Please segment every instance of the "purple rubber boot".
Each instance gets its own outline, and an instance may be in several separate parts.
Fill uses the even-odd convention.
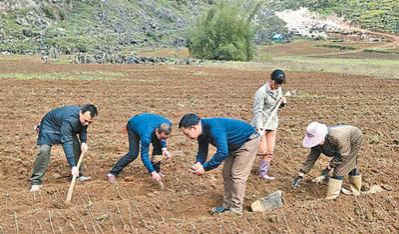
[[[259,177],[260,177],[267,180],[273,180],[276,178],[274,177],[268,176],[267,173],[269,169],[270,164],[271,163],[267,161],[262,159],[261,161],[260,159],[259,168]]]

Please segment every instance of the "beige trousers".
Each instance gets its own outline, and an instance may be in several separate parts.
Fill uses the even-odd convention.
[[[230,152],[228,156],[225,160],[222,172],[224,181],[224,199],[223,208],[229,208],[240,213],[242,210],[245,193],[246,183],[249,175],[258,150],[259,137],[253,139],[248,141],[238,149],[234,152]]]
[[[259,143],[259,147],[257,155],[261,157],[261,159],[265,160],[268,162],[272,161],[275,144],[277,132],[277,130],[267,130],[263,136],[261,138]]]

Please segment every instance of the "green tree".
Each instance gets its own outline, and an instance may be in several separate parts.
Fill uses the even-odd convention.
[[[202,16],[197,21],[194,27],[189,31],[187,39],[188,48],[192,56],[198,58],[221,60],[234,60],[247,61],[253,59],[254,49],[254,31],[251,23],[252,19],[256,14],[254,13],[259,7],[260,2],[252,5],[252,11],[244,8],[251,6],[251,4],[244,5],[236,1],[232,5],[232,2],[222,1],[211,8]],[[245,9],[245,14],[243,9]]]

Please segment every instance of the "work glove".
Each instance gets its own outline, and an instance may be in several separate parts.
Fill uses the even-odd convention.
[[[335,168],[343,163],[342,156],[340,154],[336,154],[332,159],[331,161],[330,159],[329,167],[331,168]]]
[[[331,168],[328,166],[322,171],[321,175],[313,179],[312,182],[316,183],[317,184],[324,182],[322,181],[327,181],[328,179],[329,172]]]
[[[79,170],[77,166],[73,166],[75,167],[72,167],[71,172],[72,176],[78,177],[79,175]]]
[[[281,103],[279,107],[280,108],[282,108],[286,106],[287,102],[287,101],[285,97],[281,97]]]
[[[294,188],[298,188],[300,183],[303,178],[303,176],[301,175],[297,175],[299,176],[295,177],[292,183],[292,187]]]
[[[155,171],[151,173],[151,175],[152,179],[158,182],[162,181],[160,180],[162,179],[160,174]]]
[[[162,147],[162,156],[167,157],[165,158],[169,160],[171,157],[170,153],[169,152],[165,146],[163,149]]]
[[[81,144],[81,151],[85,153],[88,151],[88,147],[87,142],[86,144],[85,142]]]

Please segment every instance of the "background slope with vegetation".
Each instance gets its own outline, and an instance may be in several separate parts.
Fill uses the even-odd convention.
[[[196,19],[219,1],[213,0],[152,0],[142,1],[120,0],[88,0],[84,1],[74,0],[51,0],[47,1],[31,0],[1,0],[0,5],[0,52],[16,54],[47,53],[51,49],[56,49],[59,53],[70,54],[79,52],[108,51],[112,52],[128,50],[139,47],[180,47],[186,45],[186,33],[195,25]],[[291,36],[284,26],[284,22],[274,15],[274,12],[286,9],[295,9],[303,6],[327,14],[336,13],[365,28],[395,33],[399,32],[399,2],[394,0],[354,1],[303,0],[295,1],[284,0],[280,1],[250,1],[228,0],[228,4],[241,3],[241,10],[246,11],[249,4],[260,3],[253,21],[255,32],[253,39],[258,44],[268,43],[274,34],[283,34],[287,39]]]

